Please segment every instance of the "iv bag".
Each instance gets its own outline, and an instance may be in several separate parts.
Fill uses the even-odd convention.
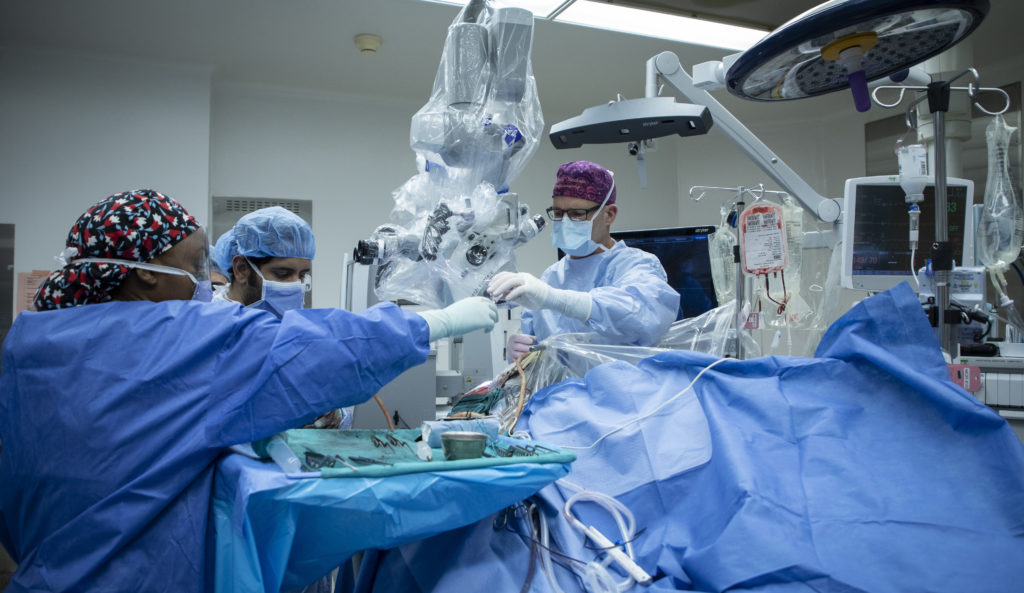
[[[788,262],[785,268],[787,279],[791,284],[793,292],[799,291],[800,283],[800,271],[802,263],[803,223],[803,210],[792,197],[787,194],[782,196],[782,211],[786,234],[788,253]]]
[[[803,249],[803,217],[804,211],[791,196],[785,193],[782,197],[782,211],[788,255],[788,261],[783,271],[785,280],[786,296],[788,300],[785,312],[786,319],[773,319],[769,324],[775,326],[793,324],[797,327],[802,326],[801,322],[810,320],[813,313],[810,307],[801,296],[801,273]]]
[[[759,275],[772,274],[784,270],[788,260],[786,237],[781,205],[764,202],[756,202],[745,209],[740,215],[738,224],[741,258],[744,272],[751,275]]]
[[[1024,241],[1024,210],[1019,196],[1015,195],[1008,169],[1008,150],[1011,137],[1017,128],[1008,126],[1001,115],[995,115],[986,128],[986,137],[988,145],[988,170],[983,207],[979,220],[976,241],[979,261],[987,267],[1004,268],[1017,259]]]
[[[720,223],[708,242],[712,280],[718,304],[722,305],[736,298],[736,263],[734,259],[734,247],[738,244],[735,235],[728,221],[730,209],[722,206]]]

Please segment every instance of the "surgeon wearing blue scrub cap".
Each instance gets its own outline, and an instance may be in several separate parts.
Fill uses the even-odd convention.
[[[226,271],[229,281],[224,290],[214,290],[214,299],[240,303],[244,306],[268,311],[281,318],[288,310],[302,309],[310,287],[312,259],[315,255],[315,239],[311,228],[302,218],[278,205],[254,211],[241,217],[234,226],[218,239],[211,257],[218,268]],[[353,420],[354,407],[330,410],[302,428],[349,428]]]
[[[611,239],[610,228],[618,213],[613,173],[593,162],[577,161],[563,164],[557,171],[551,206],[547,212],[552,221],[552,244],[568,255],[551,266],[538,278],[526,272],[500,272],[489,282],[488,291],[492,298],[523,306],[521,333],[510,336],[506,350],[508,360],[512,362],[529,352],[531,345],[553,335],[567,333],[595,333],[599,341],[612,344],[650,346],[658,342],[677,315],[680,295],[668,285],[666,272],[655,256]]]
[[[5,593],[37,591],[202,592],[213,582],[212,551],[208,537],[215,460],[229,447],[262,439],[309,421],[328,410],[364,402],[403,371],[426,361],[431,341],[493,327],[499,317],[493,303],[482,297],[465,298],[444,309],[414,313],[384,302],[357,315],[340,309],[293,310],[282,316],[205,298],[207,239],[195,220],[173,199],[148,189],[110,196],[78,218],[62,251],[62,268],[51,275],[37,293],[36,310],[20,313],[3,343],[0,388],[0,542],[19,566]]]
[[[280,317],[289,310],[302,308],[307,293],[310,287],[312,261],[315,255],[315,242],[312,229],[302,218],[278,205],[258,210],[245,215],[226,233],[218,239],[213,255],[218,267],[230,278],[228,290],[216,293],[216,298],[238,302],[245,306],[266,310]]]

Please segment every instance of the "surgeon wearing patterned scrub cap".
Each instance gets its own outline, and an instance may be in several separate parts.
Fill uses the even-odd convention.
[[[207,252],[205,234],[197,222],[175,201],[153,190],[138,190],[134,192],[113,195],[95,205],[78,219],[68,235],[65,249],[58,258],[66,264],[47,278],[37,292],[34,303],[37,310],[42,311],[117,300],[145,300],[158,301],[193,298],[209,302],[211,295],[206,258]]]
[[[328,410],[363,402],[403,371],[426,360],[431,341],[493,327],[498,317],[494,304],[481,297],[462,300],[444,309],[412,313],[385,302],[356,315],[340,309],[295,310],[283,317],[231,303],[211,302],[206,277],[207,239],[193,217],[175,200],[149,189],[112,195],[87,210],[72,227],[60,257],[64,264],[41,285],[35,300],[37,310],[20,313],[3,344],[0,383],[0,542],[19,566],[5,592],[66,591],[201,592],[213,581],[207,537],[215,462],[227,447],[262,439],[310,421]]]

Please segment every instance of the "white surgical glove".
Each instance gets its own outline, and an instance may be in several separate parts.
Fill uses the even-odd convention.
[[[527,309],[549,309],[557,311],[569,317],[585,322],[590,316],[592,305],[592,299],[589,293],[577,291],[553,288],[529,273],[500,272],[491,279],[487,290],[493,299],[517,303]]]
[[[535,336],[523,334],[511,334],[508,340],[506,348],[507,362],[512,363],[529,353],[530,346],[536,342]]]
[[[429,330],[429,341],[433,342],[443,338],[460,336],[482,328],[489,333],[497,322],[499,318],[497,309],[493,302],[483,297],[469,297],[458,301],[442,309],[429,310],[417,313],[427,322]]]

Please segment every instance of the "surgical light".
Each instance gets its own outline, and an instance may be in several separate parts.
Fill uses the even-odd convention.
[[[651,97],[618,101],[585,109],[580,115],[552,125],[549,137],[556,148],[576,148],[585,144],[627,142],[651,139],[674,134],[684,137],[688,136],[706,134],[712,125],[712,119],[709,110],[705,106],[677,103],[672,97]]]
[[[851,88],[858,111],[865,111],[871,106],[866,82],[895,74],[938,54],[958,43],[978,26],[989,10],[989,0],[832,0],[807,11],[786,23],[743,53],[726,73],[726,86],[731,93],[742,98],[763,101],[798,99]]]

